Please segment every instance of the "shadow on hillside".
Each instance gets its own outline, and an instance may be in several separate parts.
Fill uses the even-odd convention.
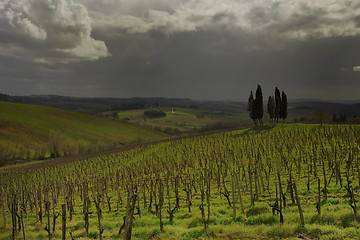
[[[251,130],[257,132],[262,132],[267,131],[272,129],[277,125],[275,124],[267,124],[263,125],[258,125],[254,126]]]
[[[260,134],[271,130],[277,125],[275,124],[266,124],[264,125],[257,125],[251,128],[250,128],[243,132],[239,134],[236,135],[238,136],[252,134]]]

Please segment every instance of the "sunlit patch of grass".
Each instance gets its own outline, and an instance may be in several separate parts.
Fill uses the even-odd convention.
[[[307,227],[306,225],[306,229],[304,232],[305,235],[311,238],[325,239],[327,240],[348,239],[359,239],[360,237],[360,230],[358,227],[342,228],[337,228],[336,226],[332,225],[308,225]]]
[[[332,225],[336,224],[337,220],[337,216],[336,213],[332,212],[325,212],[318,216],[316,216],[312,219],[312,223],[329,224],[327,225],[332,224]]]
[[[246,216],[254,216],[259,215],[263,213],[269,212],[270,210],[270,208],[269,207],[265,205],[260,205],[262,206],[254,206],[250,208],[246,211]]]
[[[226,210],[224,209],[218,209],[218,213],[221,215],[225,215],[226,214]]]
[[[352,213],[345,213],[344,215],[343,213],[340,217],[342,227],[346,228],[351,227],[357,225],[355,224],[360,222],[360,217],[354,217],[356,216]]]
[[[266,230],[267,229],[263,226],[256,226],[258,227],[248,226],[244,225],[235,223],[227,226],[220,226],[222,225],[210,227],[213,229],[214,233],[214,239],[264,239]]]
[[[142,227],[146,228],[147,227],[158,226],[159,224],[159,220],[156,216],[151,214],[146,214],[148,215],[145,215],[140,218],[135,218],[134,223],[133,221],[133,226],[136,227]],[[162,218],[164,218],[163,221],[165,221],[165,217]]]
[[[208,229],[206,230],[202,228],[194,228],[182,234],[180,239],[184,240],[197,239],[210,239],[216,235],[212,229]]]
[[[317,226],[306,226],[306,232],[309,237],[316,238],[320,238],[321,235],[322,237],[322,232],[320,228]]]
[[[75,230],[84,229],[85,228],[84,223],[85,222],[76,222],[73,226],[72,228]]]
[[[233,223],[234,222],[233,219],[233,217],[232,219],[229,215],[227,218],[223,218],[216,221],[218,223],[221,225],[229,225]]]
[[[98,231],[96,231],[92,230],[94,231],[89,231],[88,238],[96,239],[98,236]]]
[[[103,227],[105,231],[111,231],[118,228],[115,226],[118,225],[117,222],[111,221],[103,221],[102,223],[102,227]]]
[[[265,213],[258,216],[251,216],[246,220],[246,224],[249,225],[259,225],[263,224],[268,225],[274,225],[278,223],[279,221],[273,214],[269,213]]]
[[[203,225],[202,219],[199,217],[195,217],[195,219],[194,217],[188,225],[188,228],[195,228]]]
[[[6,232],[2,230],[0,232],[0,239],[11,239],[11,233],[7,231],[8,232]]]
[[[179,219],[187,219],[192,217],[192,214],[187,212],[182,214],[180,216],[180,214],[176,217]]]
[[[287,224],[283,225],[276,225],[268,229],[268,230],[266,233],[266,235],[270,238],[278,239],[289,238],[293,236],[295,236],[301,232],[301,230],[298,224]]]

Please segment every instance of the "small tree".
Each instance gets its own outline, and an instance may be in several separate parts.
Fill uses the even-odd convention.
[[[270,121],[272,124],[274,120],[273,120],[275,117],[275,104],[274,97],[270,96],[269,96],[267,108],[269,114],[270,120]]]
[[[329,112],[326,110],[322,108],[318,108],[314,110],[314,117],[316,122],[321,124],[321,126],[325,123],[329,122],[329,119],[331,119],[330,115],[329,117]]]

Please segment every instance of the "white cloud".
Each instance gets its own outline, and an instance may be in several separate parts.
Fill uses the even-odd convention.
[[[93,29],[105,35],[115,35],[119,32],[136,33],[145,33],[155,29],[169,35],[178,32],[184,32],[219,29],[252,34],[261,38],[269,38],[272,42],[274,38],[291,39],[324,38],[336,36],[354,36],[360,34],[360,5],[357,0],[324,0],[314,1],[292,0],[152,0],[10,0],[0,0],[0,33],[3,43],[0,42],[0,48],[6,48],[5,42],[12,44],[27,51],[34,50],[38,56],[40,51],[59,53],[59,58],[67,59],[93,60],[110,55],[104,41],[95,39],[90,35]],[[43,55],[38,57],[46,59]],[[57,58],[52,57],[52,61]]]
[[[59,61],[93,60],[110,55],[105,43],[91,36],[92,28],[106,35],[111,35],[119,32],[138,33],[145,33],[152,30],[160,31],[166,34],[172,34],[178,32],[185,32],[216,29],[245,32],[261,36],[290,39],[325,38],[335,36],[354,36],[360,34],[360,5],[357,0],[324,0],[318,1],[286,0],[185,0],[54,0],[2,0],[0,4],[0,33],[3,43],[0,42],[0,48],[6,48],[10,43],[27,52],[33,50],[39,58],[46,60],[46,56],[41,56],[41,51],[58,53]],[[56,61],[56,57],[52,54],[51,61]]]
[[[22,37],[29,37],[38,40],[44,40],[47,38],[47,34],[45,30],[41,27],[36,25],[22,12],[16,12],[12,9],[10,8],[3,12],[3,18],[7,21],[8,27],[12,29],[15,33]]]
[[[109,55],[107,47],[103,41],[96,40],[91,37],[92,26],[86,7],[72,0],[6,0],[0,4],[0,35],[3,35],[4,42],[0,46],[6,44],[14,44],[19,48],[23,49],[24,53],[32,50],[37,51],[37,55],[41,55],[42,50],[44,55],[48,52],[59,52],[58,61],[64,61],[65,58],[72,61],[81,60],[95,60],[101,57],[105,57]],[[56,61],[56,57],[52,56],[50,61]],[[46,59],[43,55],[38,57]]]
[[[200,29],[227,28],[231,30],[240,30],[255,33],[270,33],[287,38],[305,39],[310,37],[323,38],[334,36],[351,36],[360,34],[359,22],[355,21],[360,15],[360,5],[357,0],[323,0],[315,1],[291,0],[224,0],[220,1],[214,0],[176,0],[171,1],[157,0],[150,1],[136,0],[78,0],[88,7],[92,18],[94,27],[98,30],[115,29],[123,30],[133,33],[142,33],[151,30],[160,30],[166,33],[193,31]]]
[[[111,55],[106,51],[103,49],[107,49],[105,44],[104,42],[95,40],[91,38],[86,38],[88,39],[84,39],[79,45],[72,49],[64,49],[66,50],[59,49],[58,51],[71,54],[75,54],[75,56],[81,58],[89,60],[96,60],[100,57],[106,57]]]

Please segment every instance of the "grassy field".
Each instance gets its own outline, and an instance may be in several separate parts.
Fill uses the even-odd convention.
[[[198,109],[182,108],[176,108],[173,114],[171,107],[161,107],[157,109],[165,112],[167,116],[160,118],[145,118],[144,113],[147,109],[143,109],[123,111],[119,112],[118,115],[119,119],[126,120],[132,123],[170,133],[177,134],[192,132],[202,130],[210,130],[217,127],[220,128],[219,124],[222,124],[222,127],[235,127],[244,126],[248,127],[252,124],[247,112],[241,113],[230,113],[210,111],[203,111]]]
[[[187,138],[133,149],[124,152],[105,155],[69,164],[0,175],[1,227],[0,239],[10,239],[12,234],[11,219],[11,208],[19,215],[16,230],[22,221],[24,226],[15,232],[21,240],[24,228],[27,239],[48,239],[48,232],[43,229],[49,224],[52,239],[61,239],[61,204],[66,204],[66,235],[69,239],[71,234],[76,239],[110,239],[117,239],[124,218],[128,221],[133,220],[132,239],[345,239],[360,239],[360,220],[356,212],[360,187],[360,147],[359,143],[360,125],[327,125],[277,124],[248,129]],[[124,238],[126,228],[121,231],[120,238]],[[53,217],[58,216],[54,230]],[[86,215],[89,228],[86,234]],[[300,212],[304,216],[301,224]]]
[[[86,153],[90,151],[95,151],[111,147],[116,147],[131,143],[157,140],[165,137],[165,135],[148,129],[144,129],[135,125],[79,113],[50,107],[13,103],[0,102],[0,157],[3,161],[10,158],[12,162],[16,160],[29,160],[35,158],[42,158],[47,157],[53,152],[58,151],[59,155],[69,155]]]
[[[175,112],[173,114],[171,107],[160,107],[156,109],[166,112],[166,116],[161,118],[146,118],[143,112],[150,109],[142,109],[122,111],[118,113],[119,119],[150,128],[173,135],[180,135],[185,133],[202,132],[221,129],[241,128],[245,128],[253,126],[253,123],[249,117],[248,111],[236,112],[210,111],[205,111],[200,109],[182,108],[175,108]],[[289,109],[289,113],[285,122],[289,123],[298,122],[302,119],[306,119],[312,122],[315,117],[313,109],[307,109],[303,110],[295,109]],[[267,112],[264,112],[264,123],[269,123],[270,121]],[[330,117],[325,122],[331,121]]]

